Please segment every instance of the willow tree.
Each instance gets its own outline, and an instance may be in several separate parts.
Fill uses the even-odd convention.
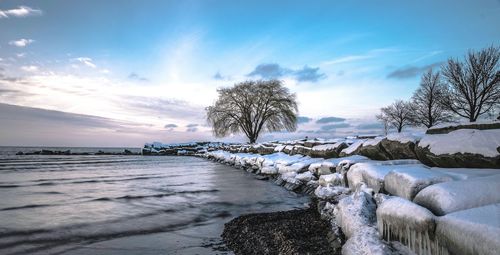
[[[236,84],[232,87],[226,88],[221,88],[217,90],[219,95],[217,101],[211,106],[206,109],[208,122],[212,126],[215,136],[220,137],[224,137],[230,134],[244,133],[251,143],[255,143],[262,131],[295,131],[297,126],[297,105],[295,93],[290,93],[288,89],[284,87],[282,82],[278,80],[261,81],[247,81]]]

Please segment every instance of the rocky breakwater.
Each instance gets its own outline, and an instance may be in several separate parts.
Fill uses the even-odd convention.
[[[341,141],[349,146],[342,150],[339,158],[319,158],[293,153],[296,147],[306,147],[304,140],[297,143],[277,144],[273,153],[265,155],[245,152],[232,152],[221,150],[207,152],[201,156],[257,174],[258,178],[267,179],[296,192],[305,192],[318,199],[317,207],[322,219],[328,221],[330,230],[327,235],[328,247],[334,248],[334,253],[351,254],[407,254],[412,252],[418,254],[500,254],[500,224],[498,217],[500,210],[500,170],[483,165],[478,168],[435,167],[424,164],[418,160],[417,147],[429,136],[439,134],[423,134],[419,135],[397,134],[386,137],[370,138],[351,138]],[[471,150],[476,146],[496,149],[500,146],[500,142],[493,138],[482,140],[481,144],[476,143],[477,136],[461,136],[460,144],[475,144]],[[370,146],[382,148],[386,151],[378,151],[388,160],[374,160],[367,156],[358,155],[362,148]],[[296,246],[288,246],[287,239],[277,239],[273,244],[296,251]],[[453,147],[454,141],[445,139],[433,144],[444,143],[439,146]],[[255,238],[246,238],[244,246],[259,245]],[[238,230],[233,224],[227,235],[238,235]],[[236,237],[228,242],[239,242]],[[386,146],[390,143],[398,143],[394,146]],[[312,148],[326,143],[312,145]],[[258,220],[258,216],[249,218]],[[325,144],[334,144],[340,141],[333,142]]]

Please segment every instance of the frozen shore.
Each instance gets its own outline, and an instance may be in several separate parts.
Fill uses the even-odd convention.
[[[190,150],[177,150],[178,154],[200,156],[252,172],[264,178],[268,178],[290,190],[307,193],[319,198],[318,207],[323,218],[329,221],[334,235],[330,240],[340,243],[342,254],[500,254],[500,149],[500,132],[495,123],[490,130],[487,124],[478,129],[466,128],[450,128],[447,134],[441,126],[438,134],[395,134],[384,137],[351,137],[344,139],[324,140],[320,139],[266,143],[254,145],[210,144]],[[161,154],[162,148],[152,146]],[[144,149],[149,150],[152,145],[146,145]]]

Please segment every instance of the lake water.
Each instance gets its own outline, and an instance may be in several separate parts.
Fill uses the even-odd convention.
[[[30,151],[26,148],[0,147],[0,254],[229,254],[217,249],[224,223],[241,214],[303,208],[308,201],[307,197],[293,193],[269,182],[255,179],[252,174],[200,158],[167,156],[161,157],[129,156],[14,156],[17,151]],[[100,149],[70,148],[74,151],[96,151]]]

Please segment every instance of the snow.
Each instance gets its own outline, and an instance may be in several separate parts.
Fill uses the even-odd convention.
[[[319,183],[321,186],[336,185],[341,185],[342,179],[343,181],[343,177],[342,175],[337,173],[332,173],[334,174],[322,175],[319,178]]]
[[[312,164],[309,167],[309,171],[310,171],[317,175],[328,174],[335,170],[339,171],[341,166],[350,165],[359,162],[365,161],[369,159],[368,158],[363,156],[357,155],[352,155],[352,156],[337,158],[326,159],[326,160]]]
[[[414,202],[431,210],[435,215],[442,216],[453,212],[500,202],[500,174],[489,176],[469,179],[461,181],[454,181],[435,184],[427,187],[418,193],[414,199]]]
[[[274,150],[276,152],[281,152],[285,147],[285,145],[279,145],[275,147]]]
[[[292,172],[288,172],[280,175],[281,179],[282,179],[286,182],[296,184],[300,184],[301,182],[295,178],[297,174],[298,173]]]
[[[402,143],[406,143],[411,142],[415,143],[421,139],[424,134],[420,132],[421,133],[415,133],[404,132],[400,133],[392,133],[388,135],[387,134],[387,139],[391,141],[396,141]]]
[[[450,176],[455,180],[464,180],[472,178],[489,176],[492,175],[500,174],[500,169],[496,169],[474,168],[445,168],[433,167],[432,170],[440,172]]]
[[[348,147],[342,150],[341,152],[347,154],[347,155],[351,154],[361,146],[363,145],[363,143],[367,140],[358,140],[352,144]]]
[[[385,137],[374,137],[376,138],[365,140],[367,141],[363,142],[362,146],[375,146],[379,144],[384,138]]]
[[[445,245],[452,254],[489,254],[493,255],[500,254],[500,203],[469,209],[448,214],[442,217],[437,220],[436,237],[443,245]]]
[[[296,175],[295,178],[296,179],[305,183],[306,183],[312,180],[315,180],[315,178],[313,174],[311,172],[307,171]]]
[[[500,123],[499,121],[493,120],[478,120],[480,121],[472,122],[455,122],[449,123],[451,122],[445,123],[441,123],[430,128],[429,128],[430,130],[435,129],[447,128],[454,127],[471,125],[486,124],[491,124]]]
[[[310,164],[316,163],[323,160],[322,158],[317,158],[303,157],[302,156],[301,161],[294,163],[288,166],[281,166],[278,170],[279,173],[292,172],[301,172],[306,171]]]
[[[495,157],[500,155],[499,151],[497,149],[500,145],[500,129],[481,130],[473,129],[459,129],[446,134],[439,134],[427,135],[422,138],[418,146],[424,148],[429,147],[430,152],[436,155],[462,153],[479,154],[488,157]]]
[[[392,169],[384,178],[384,188],[388,193],[410,200],[412,200],[419,191],[430,185],[441,182],[452,181],[452,177],[441,172],[433,170],[424,165],[415,164],[407,167]]]
[[[418,254],[438,254],[439,247],[435,242],[431,241],[436,225],[436,217],[427,209],[405,199],[397,197],[390,197],[382,202],[376,210],[378,230],[386,241],[398,241],[406,245],[411,250]]]
[[[351,191],[348,188],[339,186],[334,186],[329,185],[325,186],[318,186],[315,191],[314,194],[318,197],[324,199],[326,199],[338,196],[343,194],[347,194]]]
[[[339,201],[336,208],[335,213],[337,223],[342,229],[347,238],[352,236],[363,228],[369,226],[374,226],[375,222],[375,214],[376,206],[372,200],[372,198],[369,194],[362,192],[358,192],[360,193],[355,193]]]
[[[312,146],[312,150],[317,151],[321,151],[334,150],[338,148],[339,146],[343,144],[343,142],[336,142],[338,143],[330,144],[317,145],[313,147]]]
[[[377,193],[384,190],[384,179],[387,174],[391,171],[397,168],[402,168],[411,167],[416,164],[420,164],[419,160],[391,160],[387,161],[370,161],[358,163],[353,165],[349,170],[347,174],[348,183],[349,187],[354,188],[358,186],[361,182],[365,183],[369,188],[373,189],[375,193]]]
[[[371,196],[364,192],[357,192],[340,200],[336,207],[334,212],[337,223],[342,229],[348,240],[342,248],[342,254],[372,254],[390,254],[390,250],[386,243],[381,239],[379,234],[375,227],[375,211],[376,207]]]

